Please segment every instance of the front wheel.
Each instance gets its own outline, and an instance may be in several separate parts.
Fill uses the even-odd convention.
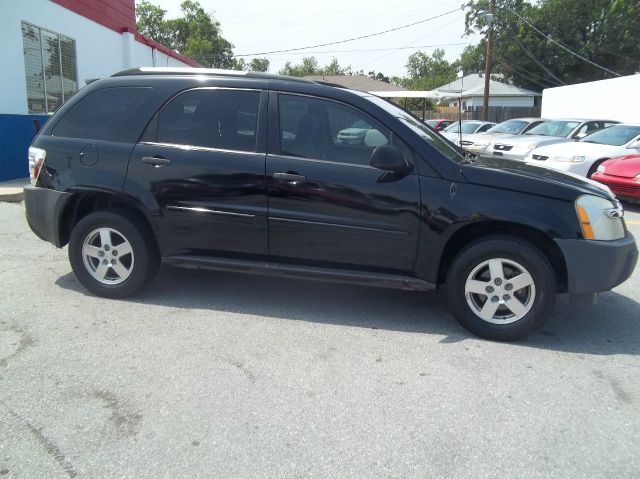
[[[475,242],[463,250],[453,261],[447,275],[446,286],[446,295],[449,306],[457,320],[468,330],[481,337],[494,340],[513,340],[522,338],[532,333],[541,327],[550,312],[555,300],[557,285],[555,274],[545,255],[528,242],[517,238],[503,237],[492,237]]]
[[[113,298],[123,298],[135,294],[151,281],[158,269],[159,257],[153,236],[146,226],[140,223],[139,219],[125,210],[106,210],[92,213],[84,217],[77,223],[72,231],[69,242],[69,259],[76,277],[87,289],[96,295]]]

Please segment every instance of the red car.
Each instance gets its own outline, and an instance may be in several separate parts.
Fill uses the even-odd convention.
[[[435,130],[438,131],[444,130],[447,127],[453,123],[453,121],[448,119],[434,119],[430,120],[425,120],[425,123]]]
[[[640,154],[634,154],[615,158],[604,162],[597,168],[597,172],[592,175],[592,179],[607,185],[619,198],[635,201],[640,201]]]

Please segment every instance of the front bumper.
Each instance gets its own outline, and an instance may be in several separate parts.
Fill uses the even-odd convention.
[[[618,197],[640,200],[640,178],[628,178],[608,175],[596,172],[592,175],[592,179],[604,184],[608,186],[616,195]]]
[[[567,269],[567,293],[572,294],[586,294],[607,291],[622,283],[631,276],[638,260],[638,250],[635,239],[631,233],[627,232],[625,238],[613,241],[571,240],[556,239],[556,241],[564,256]]]
[[[40,238],[53,244],[57,247],[63,247],[62,240],[60,236],[60,219],[63,211],[72,194],[28,185],[24,187],[24,199],[27,222],[34,233]]]
[[[529,151],[524,152],[516,150],[514,151],[506,151],[494,150],[490,149],[486,151],[490,155],[497,158],[502,158],[506,159],[519,161],[523,161],[528,157]]]

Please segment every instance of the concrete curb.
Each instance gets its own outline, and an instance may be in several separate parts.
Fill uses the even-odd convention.
[[[23,201],[23,187],[29,183],[29,179],[28,178],[24,179],[13,180],[8,182],[4,182],[0,183],[0,202],[4,202],[17,203]]]

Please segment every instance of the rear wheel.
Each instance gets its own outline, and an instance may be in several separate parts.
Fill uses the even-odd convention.
[[[527,336],[542,326],[554,303],[557,290],[557,284],[554,272],[547,258],[534,246],[522,239],[506,237],[492,237],[475,242],[463,250],[453,261],[447,275],[446,293],[449,306],[457,320],[467,329],[477,335],[488,339],[499,340],[514,340]]]
[[[151,281],[157,271],[159,263],[159,257],[153,236],[137,217],[124,210],[106,210],[89,214],[78,222],[71,233],[69,244],[69,258],[76,277],[87,289],[97,295],[112,298],[123,298],[133,295]]]

